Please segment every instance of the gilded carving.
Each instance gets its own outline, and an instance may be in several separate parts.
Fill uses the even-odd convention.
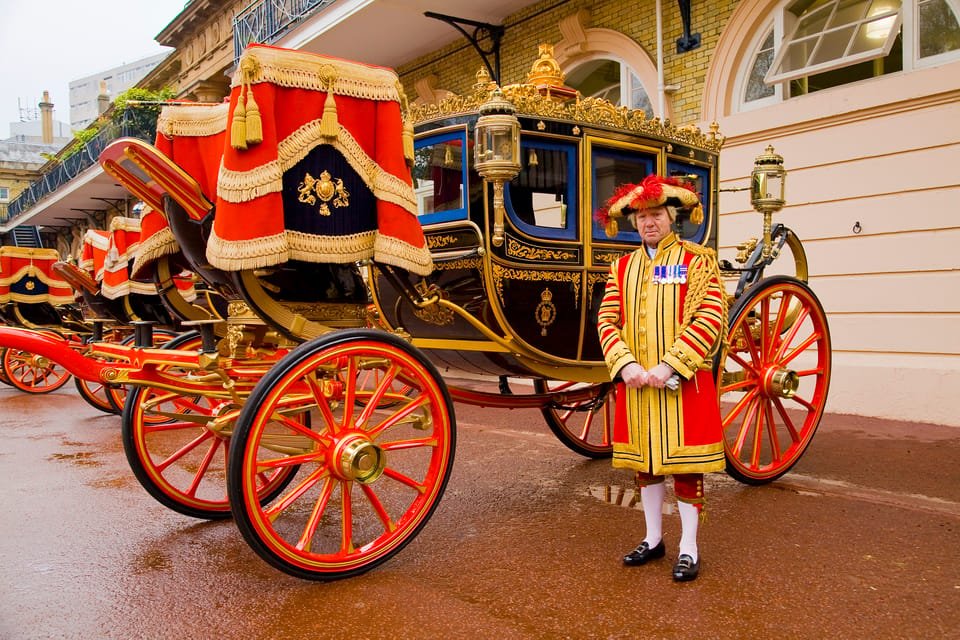
[[[564,103],[540,94],[536,86],[527,84],[504,86],[503,92],[516,108],[518,116],[573,121],[586,125],[603,126],[630,131],[715,153],[722,147],[724,138],[713,129],[706,134],[696,127],[678,127],[665,120],[657,118],[648,118],[643,110],[617,106],[602,98],[579,96],[574,100]],[[410,115],[414,124],[447,117],[476,113],[480,105],[488,99],[492,90],[485,83],[477,83],[473,94],[465,96],[456,95],[446,98],[438,103],[410,105]]]
[[[541,300],[535,310],[535,318],[538,324],[541,328],[541,336],[546,336],[548,328],[552,325],[556,318],[557,312],[556,307],[552,301],[552,292],[546,287],[541,293]]]
[[[492,272],[496,291],[502,306],[506,306],[503,291],[503,280],[544,281],[564,282],[572,284],[574,292],[574,306],[578,307],[579,303],[581,276],[579,272],[574,273],[563,271],[530,270],[506,268],[493,263]]]
[[[625,254],[624,252],[595,252],[594,255],[594,262],[605,263],[609,264],[614,262]]]
[[[447,235],[443,236],[429,235],[426,238],[429,249],[436,249],[445,247],[456,243],[458,239],[454,236]]]
[[[434,270],[437,271],[463,269],[478,269],[482,267],[482,259],[477,257],[472,258],[464,258],[448,261],[434,261]]]
[[[328,203],[332,202],[333,206],[338,207],[349,206],[349,192],[345,189],[342,179],[331,179],[331,174],[324,169],[319,178],[313,178],[310,173],[306,173],[303,181],[298,185],[299,201],[306,204],[313,205],[320,201],[318,213],[323,216],[330,216],[331,212]]]
[[[513,239],[508,239],[507,248],[506,252],[508,256],[533,260],[569,260],[575,258],[576,254],[568,251],[537,248],[524,245]]]

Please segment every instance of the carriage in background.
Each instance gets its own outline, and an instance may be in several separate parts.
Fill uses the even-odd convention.
[[[175,244],[147,259],[163,292],[168,277],[186,267],[218,294],[218,305],[192,306],[182,325],[197,329],[157,349],[145,330],[135,346],[95,343],[88,358],[73,358],[46,341],[0,330],[0,343],[31,344],[83,377],[132,385],[123,413],[123,444],[137,479],[159,502],[189,516],[212,519],[233,517],[247,542],[265,561],[295,577],[329,580],[361,573],[389,559],[416,536],[436,508],[450,475],[456,442],[454,401],[492,407],[537,408],[565,446],[591,458],[610,455],[611,388],[594,325],[610,263],[640,246],[639,234],[625,230],[609,239],[591,214],[622,183],[656,172],[690,181],[702,197],[705,218],[678,220],[682,239],[717,247],[719,135],[671,125],[597,99],[584,99],[563,85],[556,63],[543,50],[526,83],[499,88],[480,73],[471,95],[448,98],[438,105],[407,107],[402,88],[392,71],[304,53],[253,45],[241,57],[229,105],[172,105],[160,117],[156,146],[130,139],[114,142],[100,157],[105,170],[164,217]],[[806,285],[802,247],[790,231],[770,220],[782,201],[782,164],[770,150],[753,172],[753,200],[764,215],[764,239],[743,248],[742,266],[725,265],[732,282],[729,338],[716,359],[730,473],[746,483],[766,483],[788,471],[810,442],[823,411],[829,379],[830,342],[822,307]],[[499,377],[499,392],[454,383],[449,371]],[[764,271],[784,249],[792,253],[791,275],[764,278]]]

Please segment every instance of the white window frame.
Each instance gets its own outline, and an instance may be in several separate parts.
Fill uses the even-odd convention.
[[[903,19],[903,4],[912,4],[915,0],[889,0],[893,2],[899,2],[899,6],[878,14],[866,16],[854,22],[848,22],[836,27],[825,28],[814,35],[797,38],[797,31],[801,22],[798,16],[789,11],[788,6],[794,3],[785,3],[779,11],[789,29],[789,35],[780,42],[775,59],[764,80],[769,84],[784,82],[883,57],[888,55],[900,30]],[[856,40],[856,34],[871,23],[889,19],[893,17],[894,21],[881,45],[858,53],[848,53],[850,47]],[[809,64],[810,57],[816,55],[825,35],[854,27],[843,55],[819,63]],[[782,66],[790,46],[802,40],[809,40],[815,42],[807,63],[795,69],[783,71]],[[829,12],[827,23],[833,17],[841,0],[831,0],[834,4],[823,7],[818,11]]]
[[[8,202],[10,199],[10,192],[9,187],[4,186],[0,186],[0,202]]]
[[[909,68],[906,54],[904,56],[904,71],[933,66],[960,57],[960,50],[949,51],[924,58],[920,57],[919,11],[917,5],[920,0],[911,0],[903,3],[904,23],[910,25],[910,29],[903,29],[903,47],[905,52],[910,51]],[[945,0],[947,4],[952,10],[955,18],[960,22],[960,0]]]
[[[600,61],[607,61],[616,62],[619,66],[619,72],[620,104],[616,106],[623,106],[624,98],[631,100],[633,90],[635,85],[634,78],[646,94],[652,111],[654,111],[653,96],[657,94],[652,94],[642,81],[639,74],[626,62],[623,59],[608,53],[589,56],[576,62],[577,64],[564,72],[568,76],[579,68],[587,64]]]

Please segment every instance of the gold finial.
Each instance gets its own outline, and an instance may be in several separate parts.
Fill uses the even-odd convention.
[[[478,70],[475,76],[476,80],[475,84],[473,86],[475,92],[480,93],[491,90],[493,83],[489,73],[485,67],[481,66]]]
[[[534,63],[527,77],[528,84],[541,85],[564,86],[565,75],[554,57],[554,48],[552,44],[544,43],[539,44],[539,57]]]

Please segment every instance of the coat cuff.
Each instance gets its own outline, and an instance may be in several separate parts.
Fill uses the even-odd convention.
[[[703,358],[698,353],[681,343],[673,345],[667,353],[663,357],[662,361],[675,370],[683,379],[688,380],[692,378],[703,362]]]

